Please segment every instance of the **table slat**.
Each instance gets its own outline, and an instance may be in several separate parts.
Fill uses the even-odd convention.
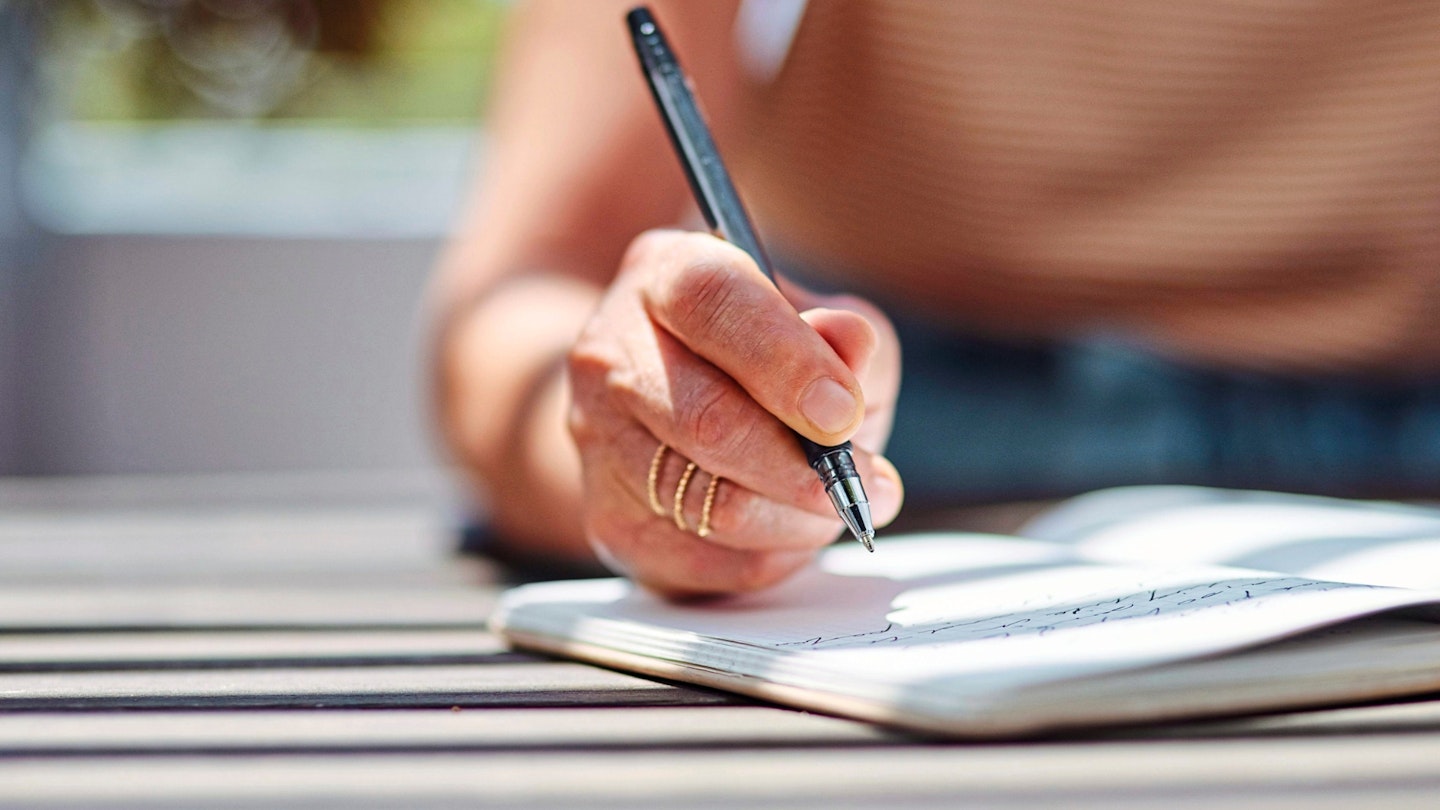
[[[562,708],[458,710],[449,709],[204,712],[27,713],[0,715],[0,755],[68,755],[92,753],[285,751],[289,752],[454,749],[494,751],[596,748],[667,749],[681,747],[807,746],[873,744],[892,739],[892,735],[863,723],[768,707],[715,705],[702,707]]]
[[[269,583],[216,585],[172,584],[106,584],[0,585],[0,633],[119,629],[144,630],[148,629],[315,628],[346,626],[391,627],[481,626],[494,605],[495,589],[482,583],[466,582],[442,585],[406,586],[391,582],[352,587],[316,578],[312,581],[291,584]]]
[[[540,659],[519,653],[509,653],[502,640],[482,630],[444,630],[412,628],[385,630],[323,630],[319,631],[83,633],[0,635],[0,673],[161,669],[302,666],[352,666],[407,663],[439,665]]]
[[[226,708],[411,707],[704,705],[747,702],[716,692],[661,683],[579,664],[541,662],[483,665],[268,669],[19,674],[0,674],[0,711]]]
[[[789,807],[956,807],[971,804],[1012,807],[1308,807],[1431,807],[1440,788],[1440,741],[1392,734],[1348,742],[1326,739],[1125,744],[721,749],[538,751],[326,755],[15,758],[0,761],[0,795],[29,803],[155,806],[225,801],[227,806],[433,806],[462,800],[531,807],[726,807],[783,805]]]

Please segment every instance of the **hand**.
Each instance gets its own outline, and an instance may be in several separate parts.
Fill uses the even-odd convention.
[[[898,514],[904,491],[894,466],[875,452],[888,437],[900,374],[899,344],[887,319],[874,307],[854,297],[821,297],[787,284],[783,296],[743,251],[707,234],[655,230],[638,237],[567,360],[573,398],[570,425],[583,465],[586,537],[606,565],[654,590],[674,597],[756,590],[784,580],[835,539],[843,527],[791,431],[830,446],[851,438],[877,526],[888,524]],[[673,518],[676,493],[681,494],[682,530]],[[696,465],[682,489],[680,482],[689,462]],[[661,515],[652,511],[651,490],[660,500]],[[653,488],[646,477],[658,457]]]

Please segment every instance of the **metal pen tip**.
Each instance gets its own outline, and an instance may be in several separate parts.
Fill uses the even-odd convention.
[[[826,491],[836,511],[852,535],[868,550],[872,552],[875,527],[869,503],[862,483],[853,463],[848,443],[830,449],[818,448],[825,451],[812,464],[824,483]]]
[[[875,534],[871,515],[868,503],[863,501],[846,503],[838,512],[852,535],[870,552],[874,551],[873,539]]]

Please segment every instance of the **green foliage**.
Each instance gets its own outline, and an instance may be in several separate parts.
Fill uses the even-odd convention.
[[[43,39],[40,68],[54,116],[76,120],[142,121],[229,118],[377,125],[420,122],[459,123],[475,121],[483,111],[507,4],[498,0],[96,0],[28,0],[39,18]]]

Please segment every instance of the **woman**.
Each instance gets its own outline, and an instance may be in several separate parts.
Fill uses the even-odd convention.
[[[1433,327],[1440,277],[1440,6],[1410,2],[1105,3],[854,3],[656,3],[654,11],[693,77],[723,152],[765,240],[791,271],[779,295],[743,253],[704,233],[657,229],[695,220],[687,187],[630,52],[618,3],[535,3],[518,7],[491,122],[487,172],[438,276],[437,399],[447,444],[487,496],[496,535],[531,552],[575,559],[592,555],[653,589],[676,596],[764,588],[799,569],[842,528],[789,431],[828,445],[850,438],[879,525],[897,516],[905,487],[924,505],[1059,494],[1112,484],[1171,481],[1353,493],[1433,493],[1440,469],[1440,331]],[[906,346],[905,396],[900,397],[900,345]]]

